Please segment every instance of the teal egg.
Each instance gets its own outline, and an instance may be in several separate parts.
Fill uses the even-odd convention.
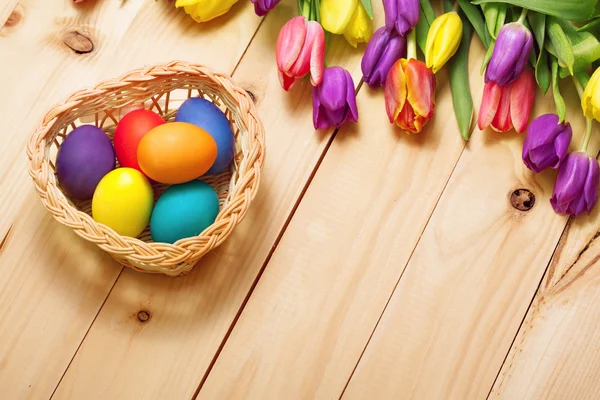
[[[156,202],[150,219],[150,231],[154,242],[173,243],[180,239],[197,236],[214,222],[219,212],[219,202],[217,194],[211,186],[201,181],[195,180],[183,184],[173,185],[166,189]]]

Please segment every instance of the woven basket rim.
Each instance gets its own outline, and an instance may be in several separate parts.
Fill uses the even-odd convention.
[[[162,273],[168,275],[179,275],[188,272],[201,257],[222,243],[242,220],[257,192],[265,155],[265,132],[252,99],[246,90],[235,84],[232,78],[203,65],[181,61],[173,61],[132,70],[116,78],[106,79],[89,88],[76,91],[48,110],[39,126],[30,137],[26,151],[29,162],[28,169],[43,204],[59,223],[70,227],[80,236],[96,244],[122,264],[143,272]],[[240,130],[245,129],[252,146],[244,150],[240,165],[247,169],[239,172],[234,193],[229,193],[227,206],[221,208],[215,222],[199,235],[179,240],[173,244],[154,242],[149,243],[137,238],[121,236],[108,226],[96,222],[86,213],[76,208],[62,191],[55,180],[48,155],[53,140],[47,140],[47,136],[64,114],[84,104],[89,99],[156,81],[170,77],[187,77],[202,78],[219,88],[219,96],[230,100],[235,106],[232,112],[240,118],[235,122]],[[148,98],[159,92],[148,91]]]

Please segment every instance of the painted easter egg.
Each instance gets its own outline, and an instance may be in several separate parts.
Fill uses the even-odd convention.
[[[94,193],[92,201],[92,215],[94,220],[111,228],[120,235],[134,237],[140,235],[148,224],[152,213],[154,198],[153,190],[147,178],[140,172],[131,168],[118,168],[107,174],[99,183]]]
[[[216,174],[224,171],[228,169],[234,157],[235,143],[234,135],[229,121],[225,114],[218,107],[208,100],[201,98],[190,98],[185,101],[179,109],[176,115],[175,121],[191,123],[203,129],[212,136],[216,143],[218,150],[217,157],[214,163],[206,174]]]
[[[185,183],[171,186],[161,195],[157,201],[152,214],[150,224],[150,229],[152,237],[155,242],[174,243],[178,240],[199,235],[214,222],[219,212],[219,202],[217,194],[211,186],[199,180],[195,180]]]
[[[114,138],[114,146],[117,159],[122,167],[133,168],[141,171],[137,158],[137,151],[139,143],[148,132],[157,126],[164,124],[165,120],[159,115],[149,110],[141,109],[137,109],[126,114],[119,122],[115,131]]]
[[[65,138],[58,151],[56,161],[56,172],[59,183],[69,198],[79,200],[86,200],[91,199],[98,184],[104,176],[115,168],[115,152],[110,140],[102,130],[93,125],[83,125],[75,129]]]
[[[138,147],[138,161],[143,172],[150,178],[158,182],[173,184],[188,182],[206,173],[213,164],[217,156],[217,146],[213,138],[204,130],[192,124],[181,122],[170,122],[155,127],[142,138]]]

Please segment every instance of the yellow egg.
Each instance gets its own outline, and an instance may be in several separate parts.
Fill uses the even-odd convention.
[[[110,172],[104,176],[95,189],[92,201],[92,215],[94,220],[111,228],[121,235],[133,237],[140,235],[148,224],[152,213],[154,198],[152,187],[146,177],[140,171],[130,168],[120,168]]]

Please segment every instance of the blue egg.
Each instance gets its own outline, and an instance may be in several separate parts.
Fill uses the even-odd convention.
[[[211,102],[202,98],[189,98],[182,104],[177,113],[175,120],[177,122],[185,122],[193,124],[203,129],[212,136],[217,145],[218,151],[216,160],[206,174],[216,174],[224,171],[228,169],[234,157],[235,141],[234,135],[229,121],[223,112],[215,105]]]
[[[152,213],[150,223],[150,231],[154,242],[173,243],[181,239],[196,236],[201,233],[214,222],[219,212],[219,202],[217,194],[211,186],[201,181],[195,180],[183,184],[173,185],[166,189],[164,193],[157,200]]]

